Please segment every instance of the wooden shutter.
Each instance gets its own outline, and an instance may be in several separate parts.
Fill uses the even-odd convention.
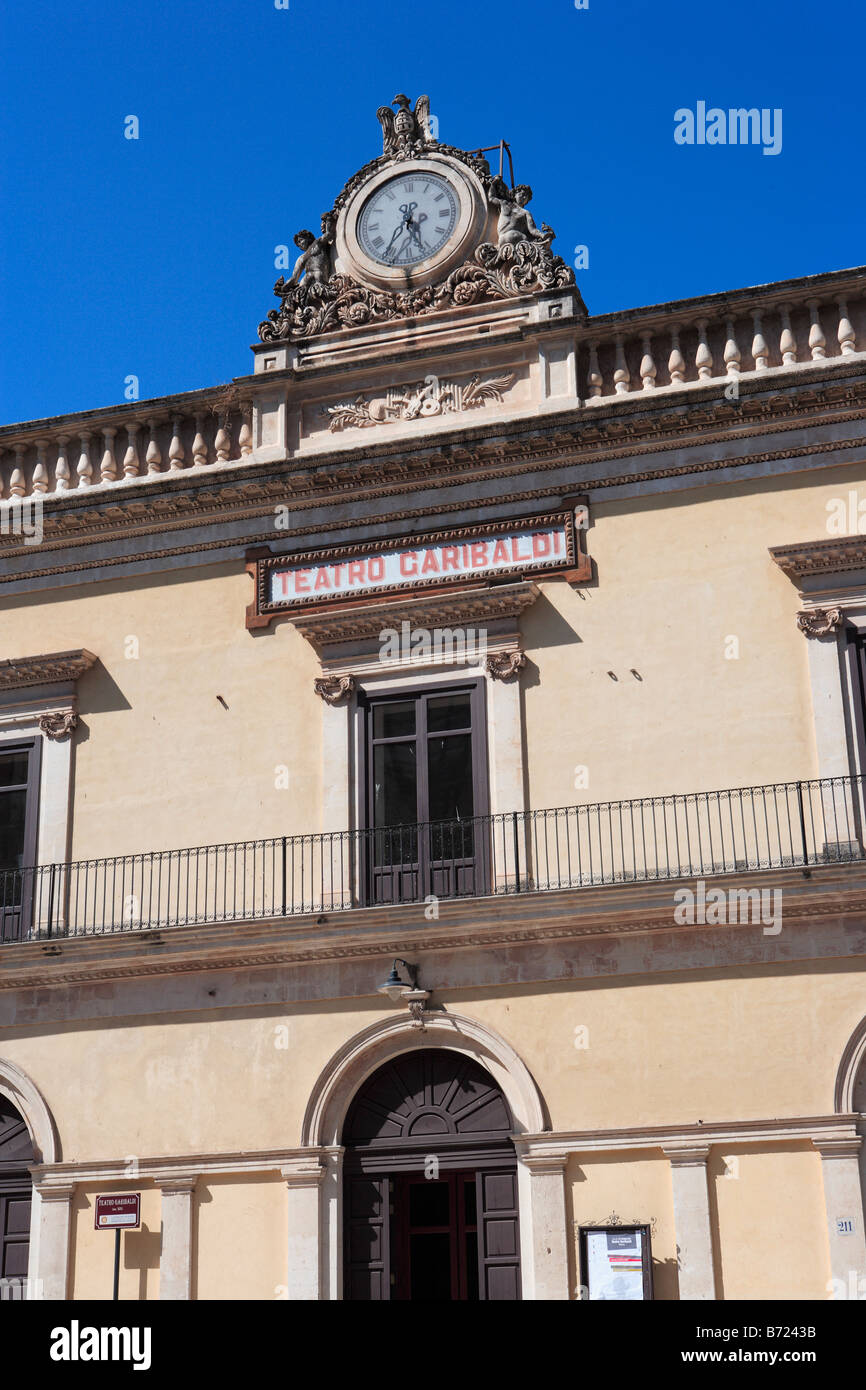
[[[344,1299],[370,1301],[391,1300],[390,1221],[390,1191],[388,1177],[347,1176],[345,1188],[346,1207],[344,1216],[346,1257]]]
[[[509,1171],[482,1171],[476,1174],[479,1265],[479,1299],[493,1301],[515,1301],[521,1298],[517,1181],[516,1169]]]

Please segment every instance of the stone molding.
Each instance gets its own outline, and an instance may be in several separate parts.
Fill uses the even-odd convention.
[[[855,1128],[857,1115],[826,1115],[772,1119],[616,1129],[575,1132],[516,1133],[512,1137],[520,1161],[534,1172],[560,1172],[571,1156],[653,1149],[661,1151],[674,1163],[678,1153],[685,1155],[684,1162],[703,1162],[701,1155],[712,1147],[734,1144],[757,1146],[800,1140],[811,1143],[827,1157],[850,1157],[862,1142]],[[282,1150],[209,1151],[204,1153],[139,1157],[136,1180],[180,1191],[210,1176],[280,1173],[290,1185],[317,1186],[343,1155],[342,1145],[314,1145]],[[129,1182],[128,1160],[119,1158],[112,1160],[81,1160],[31,1166],[31,1174],[43,1198],[69,1200],[78,1184]],[[704,1143],[696,1143],[696,1130]],[[428,1046],[427,1037],[419,1045]]]
[[[214,970],[241,969],[377,958],[405,953],[407,921],[413,923],[412,948],[421,951],[451,951],[469,946],[486,947],[634,936],[653,932],[688,941],[691,952],[702,938],[724,941],[747,940],[754,926],[720,927],[714,924],[675,924],[669,883],[648,896],[664,904],[653,907],[639,901],[640,890],[654,885],[586,887],[523,895],[442,901],[436,929],[423,920],[423,904],[299,914],[288,922],[206,924],[140,932],[44,939],[0,946],[0,989],[40,988]],[[786,894],[786,922],[820,923],[824,917],[866,917],[866,893],[860,885],[851,890],[816,893],[823,876],[837,876],[838,867],[813,870],[806,889],[800,871],[778,870],[743,878],[739,887],[780,887]],[[856,954],[860,948],[855,939],[844,951],[834,944],[834,955]],[[310,933],[319,925],[323,928],[319,945],[309,946]],[[753,959],[749,949],[734,953],[737,962]],[[784,959],[787,964],[808,957],[797,951]],[[816,958],[814,943],[803,944],[809,959]]]
[[[812,576],[831,575],[853,570],[866,569],[866,536],[858,535],[771,547],[769,552],[775,562],[794,583],[801,587],[804,580]]]
[[[732,407],[722,412],[713,390],[705,402],[674,413],[671,400],[660,402],[667,410],[647,410],[645,399],[607,421],[604,410],[593,411],[591,422],[572,408],[550,418],[549,438],[540,433],[537,416],[498,427],[496,441],[488,441],[483,430],[465,429],[455,436],[458,455],[446,448],[450,434],[433,450],[426,440],[418,450],[400,446],[400,477],[394,481],[389,459],[395,448],[384,443],[371,451],[347,450],[337,459],[327,455],[328,474],[316,469],[317,454],[304,459],[307,471],[284,482],[261,477],[275,466],[240,462],[219,466],[218,483],[212,467],[195,484],[181,475],[155,475],[149,483],[117,484],[110,496],[81,497],[71,491],[45,503],[43,554],[69,545],[83,546],[100,537],[157,534],[232,518],[272,515],[274,502],[320,505],[324,497],[350,492],[357,512],[358,499],[405,495],[473,468],[475,484],[520,475],[527,463],[540,470],[623,460],[682,446],[693,435],[696,452],[731,439],[731,428],[743,422]],[[853,438],[727,457],[724,453],[676,466],[582,480],[584,491],[779,461],[862,447],[862,440]],[[754,415],[749,419],[750,437],[801,429],[805,420],[839,404],[832,391],[815,390],[802,397],[777,394],[759,400],[763,424]],[[26,577],[36,578],[168,556],[240,548],[222,540],[162,548],[131,557],[126,555],[1,575],[0,582]],[[494,498],[497,503],[542,501],[562,494],[562,484]],[[10,556],[33,557],[12,533],[0,538],[0,547]],[[376,518],[377,522],[410,520],[425,512],[409,509]],[[851,404],[866,400],[866,382],[843,390]],[[267,531],[244,537],[243,546],[273,542],[273,526]],[[862,409],[833,414],[833,423],[862,422]],[[356,529],[366,518],[356,515],[333,524],[331,530]],[[280,533],[283,539],[310,534],[308,524]],[[436,508],[441,513],[467,510],[463,502]],[[491,457],[500,459],[503,467],[490,470]],[[369,486],[370,473],[379,475],[379,482]],[[708,428],[716,420],[728,428]]]
[[[866,1015],[852,1034],[844,1050],[838,1071],[834,1091],[834,1108],[837,1112],[847,1114],[854,1111],[854,1091],[862,1065],[866,1065]]]
[[[0,691],[5,691],[45,685],[76,682],[96,661],[96,656],[84,648],[62,652],[0,661]]]
[[[51,1111],[37,1087],[23,1071],[13,1063],[0,1057],[0,1091],[21,1115],[25,1122],[38,1163],[56,1164],[60,1157],[60,1146]]]
[[[404,620],[419,628],[465,627],[506,618],[517,618],[536,601],[540,591],[534,580],[522,580],[498,585],[478,587],[432,595],[389,596],[380,600],[333,610],[292,615],[290,610],[273,616],[285,616],[316,649],[341,642],[376,638],[385,627],[399,630]]]
[[[662,1150],[672,1167],[705,1167],[710,1153],[710,1143],[682,1144],[676,1143],[672,1145],[663,1145]]]
[[[322,1070],[311,1091],[302,1126],[302,1143],[316,1150],[339,1144],[343,1122],[351,1100],[368,1076],[389,1059],[417,1048],[439,1047],[465,1053],[490,1072],[504,1094],[519,1132],[542,1127],[546,1122],[545,1108],[537,1087],[521,1058],[502,1036],[474,1018],[434,1011],[426,1013],[424,1033],[418,1031],[407,1014],[389,1014],[361,1031],[342,1045]]]

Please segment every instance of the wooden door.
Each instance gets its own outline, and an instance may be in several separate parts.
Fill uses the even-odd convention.
[[[34,1154],[26,1124],[18,1112],[5,1097],[0,1096],[0,1282],[0,1300],[24,1299],[28,1272],[32,1182],[26,1165],[34,1161]]]

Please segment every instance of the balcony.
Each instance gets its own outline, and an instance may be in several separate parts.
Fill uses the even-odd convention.
[[[0,942],[23,942],[129,933],[175,927],[285,918],[430,901],[555,893],[564,890],[668,881],[863,862],[864,778],[840,777],[608,802],[371,829],[281,837],[0,871]]]

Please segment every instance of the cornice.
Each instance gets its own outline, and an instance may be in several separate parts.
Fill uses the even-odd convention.
[[[96,662],[96,656],[84,648],[68,651],[0,661],[0,692],[34,686],[75,682]]]
[[[748,925],[678,924],[673,921],[673,890],[696,881],[678,880],[656,884],[611,885],[482,898],[441,901],[439,922],[432,926],[423,915],[424,904],[324,912],[285,919],[178,927],[128,933],[46,939],[0,945],[0,990],[68,986],[88,982],[161,976],[211,970],[232,970],[308,965],[401,955],[409,942],[416,952],[574,941],[664,933],[673,938],[725,940],[734,932],[755,930]],[[736,878],[737,888],[781,888],[785,895],[785,928],[834,917],[860,921],[866,955],[866,875],[854,864],[847,872],[837,868],[813,869],[808,880],[797,870],[768,871]],[[789,964],[793,958],[777,954],[762,965]],[[844,955],[859,955],[853,935],[848,938]],[[714,884],[726,881],[706,875]]]
[[[848,537],[838,537],[769,548],[769,552],[775,562],[792,581],[799,585],[807,578],[817,575],[830,575],[856,570],[866,569],[866,535],[856,535]]]
[[[277,502],[299,512],[351,494],[354,502],[404,495],[457,481],[481,483],[519,476],[530,465],[533,472],[606,463],[681,449],[691,443],[704,454],[710,446],[802,429],[819,413],[829,425],[863,420],[866,409],[866,380],[826,385],[823,389],[812,380],[794,390],[753,397],[744,394],[738,405],[719,399],[715,390],[669,394],[663,402],[626,402],[621,406],[571,408],[559,414],[502,423],[491,440],[488,426],[459,429],[432,442],[429,437],[288,459],[284,464],[237,462],[191,480],[182,473],[161,475],[158,493],[148,484],[117,484],[83,498],[68,493],[44,502],[42,553],[99,540],[182,531],[212,523],[271,516]],[[803,457],[863,445],[859,438],[717,457],[584,481],[582,487],[597,489]],[[101,559],[100,565],[232,547],[222,540]],[[8,558],[33,555],[13,533],[0,536],[0,552]],[[96,567],[96,561],[27,571],[32,578]],[[562,484],[528,490],[519,496],[542,500],[560,494]],[[266,532],[244,536],[242,545],[276,542],[273,524]],[[359,526],[365,519],[356,515],[333,525],[333,530]],[[307,526],[279,532],[279,542],[308,533]],[[0,576],[8,580],[24,577],[17,573]],[[422,514],[408,509],[403,516]]]
[[[634,1149],[659,1149],[676,1165],[704,1164],[711,1146],[722,1144],[759,1144],[809,1141],[818,1146],[849,1145],[858,1141],[856,1115],[831,1113],[825,1115],[780,1117],[745,1120],[694,1122],[675,1125],[630,1127],[626,1129],[602,1129],[515,1136],[515,1146],[521,1158],[534,1158],[540,1162],[548,1153],[556,1160],[563,1155]]]
[[[418,627],[463,626],[506,618],[516,618],[534,603],[540,591],[534,582],[523,581],[420,597],[408,595],[400,598],[363,605],[357,604],[333,612],[285,614],[308,641],[317,647],[347,641],[379,636],[383,628],[398,627],[404,620]]]

